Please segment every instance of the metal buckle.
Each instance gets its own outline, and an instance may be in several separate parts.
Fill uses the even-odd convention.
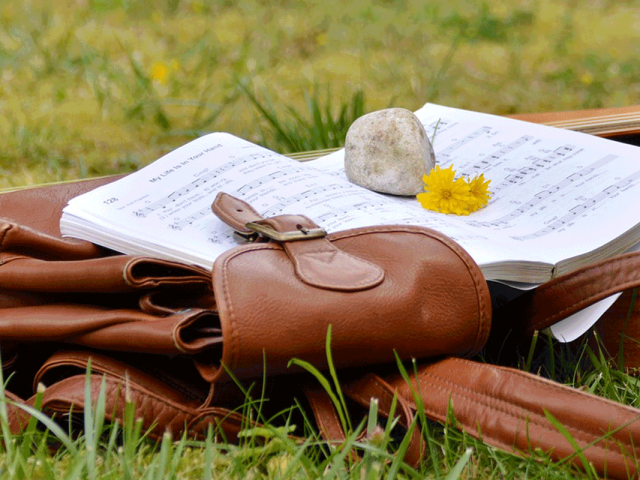
[[[328,234],[323,228],[315,228],[309,229],[305,227],[300,227],[298,230],[285,232],[279,232],[270,227],[253,222],[249,222],[244,227],[262,236],[281,242],[290,242],[324,237]]]

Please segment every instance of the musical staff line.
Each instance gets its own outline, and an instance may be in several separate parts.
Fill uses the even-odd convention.
[[[211,208],[206,207],[200,210],[195,213],[184,218],[169,225],[172,230],[182,230],[186,226],[192,224],[196,221],[200,219],[213,214]]]
[[[265,153],[256,153],[247,155],[234,159],[207,173],[192,182],[164,197],[159,199],[153,203],[133,212],[136,217],[144,218],[157,210],[165,208],[172,203],[178,200],[185,195],[195,190],[228,171],[238,166],[256,159],[265,157]]]
[[[640,170],[624,178],[592,197],[570,209],[567,214],[551,223],[544,228],[527,235],[517,236],[510,237],[516,240],[527,240],[541,237],[557,230],[568,224],[578,217],[594,207],[594,206],[625,188],[631,185],[635,182],[640,179]]]
[[[483,135],[487,134],[491,132],[491,127],[483,126],[470,134],[453,143],[443,150],[439,152],[438,156],[448,158],[455,151],[479,137]]]
[[[297,173],[301,171],[299,168],[289,167],[265,176],[248,183],[237,189],[237,193],[244,194],[254,189],[259,187],[265,183],[288,175]]]
[[[268,217],[281,213],[286,207],[297,202],[311,197],[317,194],[325,192],[352,188],[352,185],[346,185],[332,184],[334,185],[316,187],[305,191],[282,200],[275,204],[270,208],[263,212],[263,216]]]
[[[483,172],[487,172],[489,168],[499,165],[496,161],[532,140],[534,137],[525,135],[510,143],[500,148],[494,152],[488,155],[474,165],[474,168]]]
[[[575,182],[579,181],[617,158],[615,155],[606,155],[600,159],[563,179],[559,182],[542,191],[537,193],[518,207],[509,213],[495,220],[482,222],[469,222],[469,224],[475,227],[488,226],[498,227],[505,224],[530,211],[542,202],[546,200],[559,192],[564,188]]]
[[[527,177],[541,169],[542,170],[548,168],[548,165],[572,153],[576,147],[572,145],[565,145],[557,148],[544,157],[536,159],[531,165],[520,169],[516,172],[508,176],[499,184],[492,187],[492,191],[495,193],[509,187],[523,183]]]

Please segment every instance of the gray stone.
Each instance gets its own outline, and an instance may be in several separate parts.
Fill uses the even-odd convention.
[[[435,165],[435,156],[432,146],[420,121],[411,111],[400,108],[392,108],[369,113],[359,118],[352,124],[347,133],[345,145],[345,172],[351,182],[378,192],[409,196],[423,192],[423,175],[428,173]]]

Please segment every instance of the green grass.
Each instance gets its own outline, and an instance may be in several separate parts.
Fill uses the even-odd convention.
[[[67,420],[55,423],[37,412],[37,400],[35,411],[42,423],[32,422],[22,435],[8,435],[5,405],[0,402],[0,424],[4,449],[0,447],[0,473],[5,479],[243,479],[304,479],[308,478],[389,479],[527,478],[556,479],[578,476],[597,479],[593,473],[581,472],[571,465],[551,462],[544,452],[533,452],[532,456],[525,458],[494,449],[456,429],[453,411],[446,426],[424,420],[409,427],[420,429],[427,453],[423,462],[416,470],[401,461],[408,439],[403,428],[398,429],[395,422],[382,422],[376,404],[372,403],[364,417],[358,416],[351,405],[341,397],[339,372],[320,373],[299,361],[334,395],[334,403],[346,414],[351,413],[351,422],[344,421],[346,440],[343,444],[330,446],[313,434],[311,427],[299,412],[299,403],[271,417],[261,428],[247,426],[241,433],[240,445],[230,445],[215,439],[214,431],[210,429],[205,439],[173,438],[167,433],[157,442],[145,437],[135,417],[133,405],[128,404],[122,424],[104,424],[104,410],[109,408],[102,390],[89,409],[74,414],[83,427],[81,435],[67,432]],[[536,344],[532,366],[533,370],[560,382],[630,405],[637,405],[640,392],[640,381],[609,364],[600,353],[585,345],[557,345],[541,337]],[[260,395],[241,406],[243,414],[258,420],[265,420],[263,404],[269,396]],[[307,433],[306,438],[288,436],[294,429],[293,418],[300,419],[294,434]],[[360,454],[357,458],[350,455],[354,449]]]
[[[206,131],[227,131],[283,152],[340,144],[351,119],[362,112],[393,106],[415,110],[428,101],[492,113],[506,113],[626,105],[638,103],[640,64],[634,43],[638,13],[634,2],[603,0],[561,0],[478,2],[469,0],[349,2],[246,1],[166,0],[153,4],[140,0],[34,0],[27,2],[1,2],[0,11],[0,188],[134,170]]]

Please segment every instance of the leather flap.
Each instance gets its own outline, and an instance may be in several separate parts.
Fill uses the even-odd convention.
[[[229,251],[218,258],[213,267],[213,285],[223,337],[222,357],[198,356],[203,376],[210,382],[225,379],[223,365],[233,371],[235,376],[248,378],[262,376],[265,360],[268,375],[291,372],[288,363],[294,357],[308,361],[320,369],[328,367],[325,345],[329,325],[332,329],[331,350],[336,367],[340,368],[394,362],[396,353],[403,359],[429,357],[448,354],[463,355],[475,353],[483,347],[488,337],[491,315],[491,304],[487,285],[477,265],[461,247],[444,235],[425,228],[410,226],[379,226],[349,230],[330,235],[326,238],[342,252],[379,267],[385,273],[382,281],[374,288],[351,291],[314,287],[300,279],[285,248],[310,245],[314,242],[292,242],[284,247],[277,243],[249,244]]]

